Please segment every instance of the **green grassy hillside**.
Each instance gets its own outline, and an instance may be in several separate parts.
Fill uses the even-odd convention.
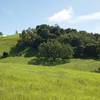
[[[28,62],[35,57],[26,57],[22,56],[20,57],[9,57],[4,59],[0,59],[0,100],[100,100],[100,74],[94,73],[92,72],[94,71],[98,68],[100,68],[100,61],[95,60],[91,59],[85,59],[87,60],[81,59],[71,59],[70,63],[63,64],[61,65],[51,66],[33,65],[29,65]],[[1,37],[0,40],[0,53],[2,53],[4,51],[9,51],[11,47],[15,46],[17,42],[18,38],[18,36],[11,36],[7,37]]]
[[[2,51],[7,51],[8,52],[11,48],[12,47],[16,45],[18,39],[18,35],[14,35],[10,36],[0,37],[0,53],[4,52]]]
[[[87,71],[92,72],[99,68],[100,68],[100,61],[98,61],[90,59],[85,59],[87,60],[81,59],[71,59],[70,63],[68,63],[60,65],[52,66],[58,68],[70,69],[83,71]],[[9,57],[4,59],[0,59],[0,62],[3,63],[7,63],[16,64],[14,63],[21,64],[28,65],[28,62],[35,57],[25,57],[21,56],[23,57]],[[53,67],[51,66],[50,66],[48,67]]]
[[[62,68],[50,67],[52,68],[47,67],[27,66],[29,65],[16,64],[6,63],[8,64],[2,63],[0,63],[0,100],[100,100],[100,75],[88,72],[82,72],[78,71],[66,70]]]
[[[66,64],[54,66],[55,67],[61,67],[67,69],[81,70],[84,71],[94,71],[98,68],[100,67],[100,61],[89,59],[73,59],[70,61],[71,62]],[[11,35],[13,36],[1,37],[0,40],[0,53],[2,53],[4,51],[10,51],[10,49],[16,45],[18,39],[18,35]],[[4,59],[0,59],[0,62],[3,63],[11,63],[14,64],[12,63],[24,64],[28,64],[29,61],[35,57],[26,57],[20,56],[22,57],[9,57]]]

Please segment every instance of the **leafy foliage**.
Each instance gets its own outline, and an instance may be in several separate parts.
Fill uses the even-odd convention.
[[[42,58],[42,56],[48,57],[59,58],[70,58],[69,55],[72,56],[72,54],[73,54],[74,57],[81,58],[100,58],[100,45],[99,47],[100,41],[100,35],[98,34],[89,33],[85,31],[78,31],[75,29],[69,29],[71,28],[65,29],[61,28],[57,25],[53,26],[45,25],[47,24],[44,24],[36,26],[36,28],[28,28],[27,30],[23,30],[21,34],[20,35],[20,39],[18,43],[19,45],[20,43],[22,47],[29,47],[35,49],[37,52],[36,56],[39,52]],[[73,47],[73,49],[74,53],[70,53],[70,46],[71,48],[72,46],[71,51]],[[49,52],[51,53],[48,53]]]
[[[71,57],[72,57],[73,53],[73,51],[70,45],[66,45],[62,44],[59,42],[55,40],[48,40],[46,44],[45,42],[40,45],[39,48],[39,53],[41,57],[52,58],[53,58],[54,61],[57,57],[58,58],[67,59]]]

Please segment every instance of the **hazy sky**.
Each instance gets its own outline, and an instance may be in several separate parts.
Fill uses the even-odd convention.
[[[57,24],[61,26],[62,27],[66,28],[70,27],[71,28],[75,28],[81,30],[86,30],[90,32],[99,32],[100,34],[100,0],[0,0],[0,31],[6,34],[14,34],[16,30],[20,31],[24,29],[25,28],[31,27],[35,27],[36,25],[45,23],[50,25]]]

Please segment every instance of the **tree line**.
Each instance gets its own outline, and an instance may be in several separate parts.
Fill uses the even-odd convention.
[[[68,28],[66,29],[60,28],[58,25],[52,26],[44,24],[36,26],[36,28],[29,28],[25,30],[24,29],[20,35],[20,38],[18,42],[18,46],[24,47],[29,47],[34,49],[38,51],[37,54],[40,57],[50,58],[54,60],[59,59],[57,58],[64,59],[68,59],[72,57],[77,58],[91,58],[96,59],[100,58],[100,34],[94,33],[96,34],[85,32],[87,31],[78,31],[75,29]]]

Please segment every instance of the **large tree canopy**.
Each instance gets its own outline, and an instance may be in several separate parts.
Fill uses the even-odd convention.
[[[45,44],[45,42],[40,45],[39,48],[39,52],[41,57],[52,58],[55,60],[56,58],[69,59],[71,56],[72,58],[73,52],[73,51],[70,45],[66,45],[62,44],[59,42],[55,40],[48,40]]]
[[[20,33],[20,38],[19,45],[20,43],[25,45],[29,47],[37,50],[38,51],[40,51],[40,47],[41,49],[41,53],[42,52],[44,52],[44,51],[42,51],[43,49],[46,49],[46,45],[49,49],[50,45],[52,50],[51,49],[50,54],[52,54],[56,51],[60,49],[61,49],[61,51],[65,53],[66,56],[66,53],[69,46],[73,48],[74,53],[73,54],[74,57],[86,57],[97,58],[100,54],[100,48],[99,50],[100,46],[99,47],[100,43],[100,35],[98,34],[89,33],[85,31],[78,31],[75,29],[70,29],[72,28],[65,29],[61,28],[57,25],[53,26],[45,25],[47,24],[44,24],[36,26],[36,28],[32,29],[34,28],[28,28],[27,30],[23,30],[21,34]],[[52,41],[50,40],[55,41],[54,43],[49,41]],[[62,57],[63,53],[59,56]],[[46,50],[45,53],[44,53],[46,56],[46,52],[47,52]],[[54,49],[56,50],[54,52],[53,48]],[[53,46],[55,46],[55,48],[52,47]],[[43,47],[41,46],[44,46],[44,48]],[[50,56],[49,54],[48,56]],[[67,46],[67,49],[66,48]],[[39,50],[38,49],[39,47]]]

